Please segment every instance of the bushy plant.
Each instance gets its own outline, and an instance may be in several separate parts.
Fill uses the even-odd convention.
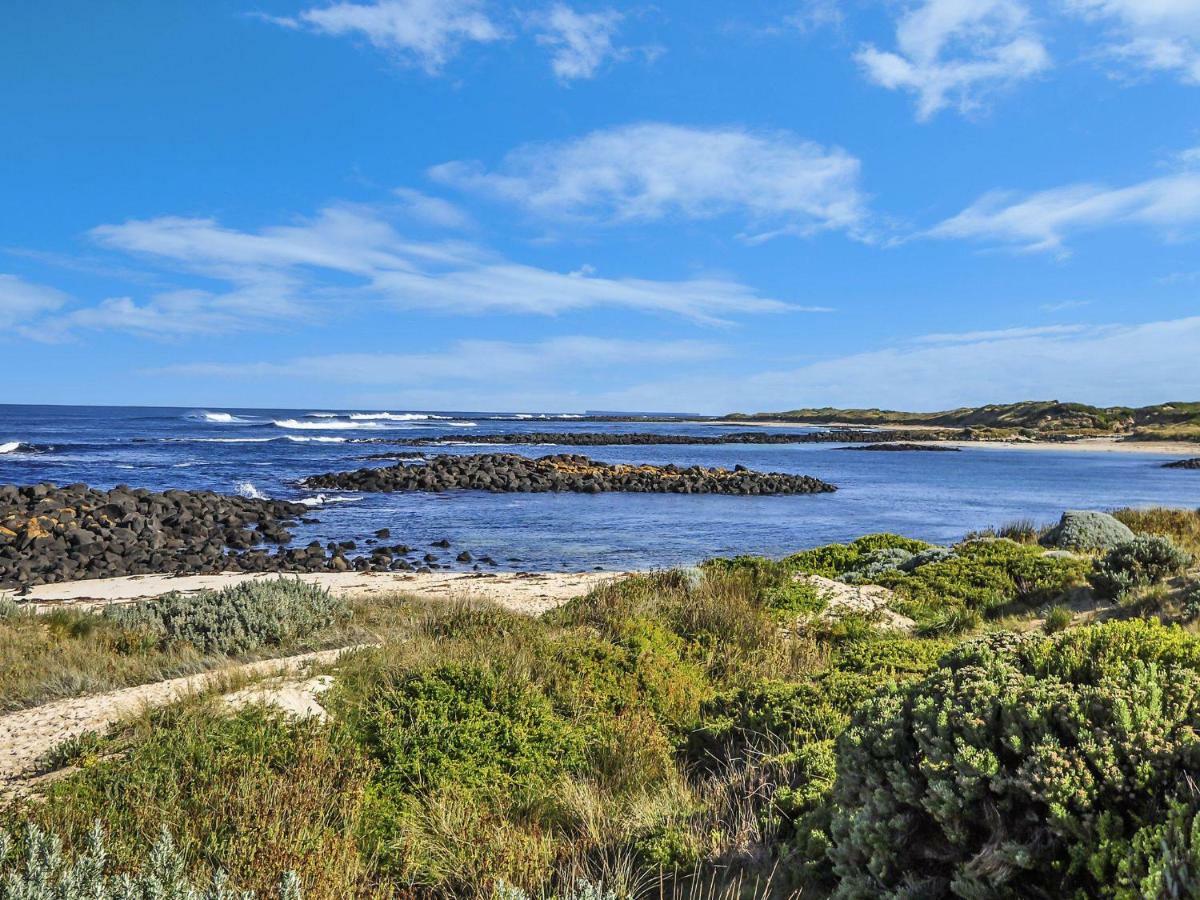
[[[0,620],[10,619],[19,616],[22,612],[22,605],[10,597],[4,596],[0,596]]]
[[[1195,621],[1200,618],[1200,580],[1196,580],[1185,586],[1181,594],[1180,601],[1181,611],[1184,621]]]
[[[1133,538],[1134,534],[1131,529],[1113,516],[1105,513],[1092,511],[1066,511],[1058,524],[1045,533],[1040,541],[1045,545],[1061,549],[1080,551],[1104,551],[1109,550]]]
[[[1047,610],[1044,621],[1043,629],[1046,633],[1051,634],[1062,631],[1069,627],[1073,620],[1073,615],[1069,607],[1062,605],[1055,605]]]
[[[1200,641],[1177,628],[1136,620],[1074,629],[1056,635],[997,633],[971,641],[950,652],[931,675],[864,703],[839,742],[830,856],[839,881],[834,897],[1066,897],[1125,898],[1189,896],[1195,880],[1187,879],[1184,893],[1159,892],[1182,872],[1200,872],[1200,843],[1194,840],[1196,796],[1188,775],[1200,764]]]
[[[534,792],[561,773],[579,769],[584,761],[585,735],[554,710],[549,700],[534,688],[477,666],[445,665],[426,671],[400,673],[395,679],[381,683],[351,720],[364,745],[381,766],[379,779],[390,788],[404,792],[426,791],[449,785],[486,791],[517,787]]]
[[[1013,602],[1042,603],[1053,601],[1072,587],[1085,581],[1090,563],[1085,559],[1047,556],[1039,547],[1019,544],[1006,539],[989,539],[965,542],[956,546],[952,555],[928,563],[910,572],[883,573],[876,582],[891,588],[908,601],[909,605],[897,604],[901,611],[920,619],[925,619],[948,606],[963,606],[983,612]]]
[[[864,558],[876,551],[904,550],[909,556],[930,549],[931,545],[925,542],[889,533],[880,533],[861,537],[848,544],[831,544],[794,554],[784,559],[783,563],[791,569],[830,578],[837,578],[864,564]]]
[[[19,844],[0,831],[0,900],[253,900],[255,893],[231,890],[226,875],[217,872],[206,884],[195,884],[187,877],[185,860],[176,847],[169,831],[164,829],[136,871],[113,874],[101,826],[96,822],[82,850],[76,855],[65,854],[59,837],[33,824],[28,826]],[[294,875],[288,874],[282,879],[279,889],[280,900],[302,900],[299,884]]]
[[[1118,599],[1137,589],[1144,588],[1180,573],[1191,563],[1192,558],[1180,549],[1167,537],[1160,535],[1140,535],[1108,551],[1103,558],[1097,561],[1089,579],[1097,595],[1109,599]]]
[[[914,554],[902,548],[886,548],[867,552],[860,557],[853,568],[842,575],[841,580],[854,584],[873,583],[882,575],[900,570],[913,559]]]
[[[247,652],[264,645],[277,645],[306,636],[329,626],[348,613],[346,605],[324,588],[295,579],[281,578],[263,581],[250,580],[215,591],[201,591],[194,594],[172,593],[154,600],[106,607],[103,616],[133,634],[144,634],[163,646],[178,641],[189,643],[201,652],[235,654]]]

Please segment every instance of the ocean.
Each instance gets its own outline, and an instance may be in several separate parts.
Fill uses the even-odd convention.
[[[510,570],[647,569],[692,564],[712,556],[751,553],[775,556],[872,532],[891,531],[939,543],[953,542],[968,532],[1020,518],[1050,523],[1064,510],[1161,505],[1200,507],[1200,472],[1161,468],[1170,457],[1147,453],[1100,453],[1070,449],[1030,450],[978,444],[957,453],[850,452],[831,444],[607,446],[577,448],[551,445],[462,445],[429,449],[429,453],[511,452],[532,456],[574,451],[607,462],[720,466],[808,474],[837,485],[838,493],[772,497],[653,494],[495,494],[473,491],[432,494],[365,494],[310,490],[297,483],[306,475],[392,463],[361,459],[393,447],[363,440],[447,437],[473,432],[643,432],[708,435],[746,428],[682,422],[602,422],[538,413],[488,414],[451,411],[287,410],[24,406],[0,406],[0,483],[85,483],[102,489],[121,484],[152,489],[198,489],[305,502],[317,522],[294,527],[295,542],[351,540],[361,543],[379,528],[390,528],[393,541],[421,548],[444,538],[477,556],[490,555]]]

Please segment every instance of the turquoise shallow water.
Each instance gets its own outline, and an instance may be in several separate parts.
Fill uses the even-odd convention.
[[[295,529],[297,541],[363,540],[378,528],[390,527],[393,541],[420,547],[442,538],[515,569],[651,568],[693,563],[715,554],[758,553],[774,555],[884,529],[938,542],[954,541],[968,531],[1023,517],[1050,522],[1064,509],[1160,505],[1200,507],[1200,471],[1162,469],[1163,455],[1140,453],[1110,454],[1064,449],[1032,451],[979,445],[957,453],[856,453],[825,444],[620,446],[575,448],[547,446],[458,446],[435,452],[582,453],[603,461],[722,466],[811,474],[840,487],[836,494],[768,497],[625,494],[495,494],[476,492],[377,495],[324,493],[323,502],[296,482],[305,475],[372,465],[359,457],[390,448],[357,440],[518,431],[652,431],[680,434],[712,434],[728,428],[684,423],[596,423],[567,418],[492,417],[461,412],[409,413],[397,410],[388,418],[362,411],[0,406],[0,483],[84,482],[101,488],[124,484],[154,489],[185,488],[310,500],[317,523]]]

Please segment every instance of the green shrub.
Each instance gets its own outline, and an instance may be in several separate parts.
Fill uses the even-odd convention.
[[[763,602],[766,607],[780,614],[789,616],[802,615],[817,615],[826,609],[827,603],[815,585],[802,581],[791,580],[778,587],[769,588],[763,591]]]
[[[579,769],[584,761],[585,735],[553,710],[550,701],[531,686],[476,666],[446,665],[428,671],[401,673],[393,680],[382,682],[352,715],[352,726],[362,744],[380,765],[379,780],[389,788],[406,793],[428,791],[446,786],[487,791],[501,791],[515,787],[534,792],[561,773]]]
[[[982,612],[1014,602],[1041,603],[1053,601],[1072,587],[1084,582],[1090,565],[1086,559],[1048,556],[1039,547],[1022,545],[1006,539],[987,539],[966,542],[954,547],[954,555],[927,563],[910,572],[885,573],[876,582],[894,590],[914,605],[906,609],[902,604],[897,604],[899,609],[917,618],[925,618],[949,604],[965,606]]]
[[[1191,557],[1177,547],[1168,537],[1160,535],[1140,535],[1110,550],[1102,559],[1097,561],[1089,579],[1097,594],[1108,599],[1118,599],[1137,589],[1144,588],[1180,573],[1192,562]]]
[[[1073,620],[1073,614],[1068,606],[1056,605],[1047,610],[1044,621],[1043,629],[1046,633],[1051,634],[1062,631],[1069,627]]]
[[[831,544],[794,554],[784,559],[783,563],[793,571],[799,571],[836,579],[865,563],[863,558],[877,551],[899,550],[911,555],[930,549],[931,545],[925,542],[889,533],[881,533],[863,536],[848,544]]]
[[[931,675],[864,703],[839,742],[830,856],[840,881],[834,897],[1082,897],[1097,898],[1184,897],[1191,893],[1155,893],[1176,874],[1200,868],[1200,848],[1194,840],[1195,792],[1188,775],[1200,764],[1200,641],[1179,629],[1135,620],[1075,629],[1055,635],[997,633],[966,643],[949,653]]]
[[[242,654],[264,645],[277,645],[306,636],[329,626],[348,613],[347,607],[326,589],[295,579],[280,578],[266,581],[247,581],[216,591],[203,591],[193,594],[172,593],[154,600],[106,607],[104,617],[130,632],[144,635],[164,647],[178,641],[189,643],[203,653]]]
[[[949,606],[936,611],[918,626],[917,633],[923,637],[932,637],[955,636],[965,634],[978,628],[982,623],[982,615],[978,610],[960,606]]]
[[[1200,618],[1200,580],[1189,583],[1183,590],[1180,599],[1182,618],[1186,621],[1195,621]]]
[[[1045,533],[1040,542],[1047,546],[1074,551],[1106,551],[1133,538],[1134,534],[1131,529],[1112,515],[1093,511],[1066,511],[1058,524]]]
[[[64,854],[61,839],[35,825],[28,825],[18,847],[5,833],[0,832],[0,900],[254,900],[254,893],[230,890],[227,877],[218,872],[204,885],[193,884],[187,876],[184,857],[176,848],[169,832],[164,829],[137,869],[131,873],[114,874],[105,845],[103,830],[98,823],[92,829],[82,850],[74,856]],[[301,900],[300,886],[294,875],[288,874],[281,881],[279,891],[280,900]]]
[[[21,614],[23,610],[23,606],[9,596],[0,596],[0,620],[15,618]]]

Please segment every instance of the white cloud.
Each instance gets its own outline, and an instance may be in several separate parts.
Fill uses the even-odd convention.
[[[752,227],[771,232],[809,233],[824,229],[861,230],[866,216],[859,160],[839,148],[826,148],[786,132],[757,133],[737,128],[690,128],[652,122],[593,132],[581,138],[560,143],[526,145],[508,154],[496,171],[488,172],[478,163],[450,162],[431,169],[434,179],[466,189],[490,193],[543,216],[618,222],[651,221],[673,216],[701,219],[732,213],[741,215]]]
[[[0,327],[15,328],[26,324],[42,314],[58,309],[67,302],[67,295],[56,289],[32,283],[14,275],[0,273]]]
[[[916,96],[918,119],[924,121],[950,105],[966,113],[978,108],[989,93],[1032,77],[1050,67],[1050,57],[1034,28],[1027,8],[1017,0],[924,0],[903,14],[896,25],[896,52],[882,50],[867,44],[855,56],[870,80],[888,89],[909,91]]]
[[[472,225],[472,219],[466,212],[456,205],[442,198],[431,196],[417,190],[406,188],[397,188],[393,192],[400,201],[406,213],[413,218],[426,224],[445,229],[462,229]]]
[[[1155,227],[1174,235],[1200,224],[1200,173],[1186,171],[1118,188],[1089,184],[1076,184],[1024,195],[1007,192],[991,192],[954,217],[939,224],[927,233],[931,237],[973,239],[1013,245],[1026,250],[1064,252],[1064,242],[1070,234],[1109,226],[1136,225]]]
[[[607,59],[621,60],[628,55],[628,50],[614,46],[613,39],[624,17],[620,12],[610,9],[587,13],[577,12],[561,2],[547,10],[530,17],[530,24],[535,30],[537,43],[552,49],[551,66],[556,77],[562,82],[593,77]]]
[[[1186,83],[1200,84],[1200,4],[1193,0],[1066,0],[1067,8],[1088,18],[1103,23],[1109,27],[1110,42],[1105,49],[1109,56],[1136,68],[1173,73]]]
[[[293,28],[305,28],[333,36],[355,36],[365,38],[375,47],[392,53],[399,61],[417,66],[434,75],[468,42],[487,43],[503,39],[504,30],[486,14],[479,0],[381,0],[375,3],[335,3],[329,6],[309,8],[292,17],[268,17],[271,22]]]
[[[649,382],[588,401],[610,408],[696,408],[699,412],[771,411],[824,406],[936,410],[989,403],[1052,398],[1095,403],[1140,405],[1200,395],[1200,317],[1146,323],[1081,327],[1055,333],[1021,328],[956,340],[943,335],[933,342],[917,339],[892,347],[836,357],[793,368],[738,375],[682,373],[671,379]]]
[[[213,333],[317,318],[330,304],[366,308],[373,305],[461,314],[496,312],[549,315],[593,307],[611,307],[676,315],[712,325],[736,314],[775,312],[797,309],[729,278],[699,277],[673,281],[600,276],[589,265],[562,272],[511,261],[475,244],[461,241],[421,242],[404,238],[375,208],[344,205],[325,208],[316,218],[250,232],[227,228],[210,218],[163,217],[96,227],[90,236],[106,248],[142,256],[160,265],[222,284],[221,288],[163,292],[140,304],[126,297],[109,300],[101,307],[60,317],[57,328],[110,328],[149,334]]]

